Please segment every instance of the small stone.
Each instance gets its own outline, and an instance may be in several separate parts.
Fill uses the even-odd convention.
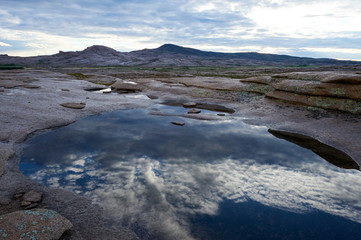
[[[202,111],[197,109],[196,109],[192,109],[187,112],[189,114],[198,114]]]
[[[225,114],[221,113],[216,114],[219,116],[225,116]]]
[[[33,190],[32,190],[28,192],[23,195],[22,200],[28,202],[34,203],[35,202],[41,202],[43,194],[43,193]]]
[[[4,92],[4,89],[0,89],[0,92]]]
[[[175,125],[182,126],[186,125],[185,124],[184,122],[180,122],[172,121],[171,123]]]
[[[83,109],[85,107],[85,103],[75,103],[69,102],[71,103],[65,103],[59,104],[62,106],[67,108],[76,109]]]
[[[22,192],[17,192],[13,194],[13,198],[16,199],[17,199],[21,198],[24,194],[26,192],[20,191]]]
[[[37,85],[22,85],[23,88],[33,89],[37,89],[41,87]]]
[[[61,91],[71,91],[68,89],[63,89],[65,88],[61,89]]]
[[[35,208],[39,206],[39,204],[37,203],[31,203],[31,204],[24,207],[24,210],[27,210]]]
[[[21,207],[26,207],[32,204],[30,201],[26,201],[24,199],[21,203]]]
[[[183,106],[187,108],[196,107],[197,103],[193,102],[186,102],[188,103],[183,103]]]

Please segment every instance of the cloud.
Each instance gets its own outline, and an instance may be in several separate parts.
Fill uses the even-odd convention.
[[[230,51],[234,52],[245,46],[257,46],[250,51],[257,51],[265,48],[267,53],[277,49],[289,48],[291,41],[295,50],[289,52],[297,54],[297,49],[313,47],[322,40],[325,48],[354,48],[352,41],[359,40],[361,20],[361,10],[354,6],[358,4],[356,0],[332,1],[308,1],[282,0],[242,1],[226,0],[196,1],[192,0],[180,1],[171,0],[166,2],[157,0],[145,1],[118,1],[112,0],[102,1],[82,0],[72,1],[68,0],[53,2],[41,0],[25,1],[15,1],[3,0],[0,14],[1,28],[9,34],[0,36],[0,41],[18,41],[13,45],[14,51],[23,55],[40,52],[44,54],[55,53],[60,49],[66,50],[65,44],[45,38],[43,42],[39,42],[31,33],[37,33],[61,39],[67,38],[69,49],[74,50],[75,46],[85,48],[85,45],[104,44],[121,51],[127,51],[158,46],[168,42],[191,47],[198,46],[202,49],[212,48],[217,51],[223,50],[220,46],[226,46]],[[37,47],[25,46],[28,42],[43,44],[49,47],[41,50]],[[343,38],[343,42],[336,46],[329,41],[324,40]],[[330,55],[340,58],[346,55],[341,52],[334,52]],[[134,44],[133,42],[126,39],[134,39]],[[313,51],[308,52],[312,57]]]
[[[5,47],[10,47],[11,45],[7,43],[3,42],[0,42],[0,46]]]

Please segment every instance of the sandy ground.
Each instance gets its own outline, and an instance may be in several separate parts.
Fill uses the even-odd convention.
[[[19,70],[17,71],[0,71],[1,80],[19,81],[19,86],[0,87],[0,176],[0,214],[13,211],[20,208],[19,203],[13,200],[12,195],[19,189],[29,190],[36,189],[44,192],[44,198],[41,206],[57,211],[71,221],[74,225],[71,235],[64,237],[72,239],[101,239],[136,239],[136,235],[130,231],[119,226],[112,228],[106,226],[106,217],[99,206],[92,204],[90,200],[67,191],[47,188],[36,183],[22,175],[18,167],[23,142],[28,138],[39,133],[68,124],[86,116],[98,114],[115,110],[139,107],[150,108],[156,103],[160,103],[164,101],[179,103],[192,101],[196,102],[220,104],[236,111],[232,116],[244,118],[247,123],[266,126],[272,129],[281,130],[303,134],[317,139],[322,142],[345,152],[361,166],[361,151],[358,141],[361,131],[360,117],[356,115],[322,111],[310,110],[306,108],[290,106],[265,98],[229,100],[235,97],[218,97],[211,93],[203,94],[204,89],[196,86],[186,86],[154,79],[137,79],[140,83],[148,85],[143,92],[153,99],[139,98],[124,94],[107,94],[85,91],[84,88],[99,86],[84,80],[79,80],[65,74],[42,70]],[[85,103],[85,109],[74,109],[66,108],[60,105],[67,102]],[[234,80],[228,78],[228,85],[234,86]]]

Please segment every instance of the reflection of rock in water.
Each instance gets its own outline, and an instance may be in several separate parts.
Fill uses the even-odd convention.
[[[299,134],[282,131],[280,131],[269,129],[268,131],[273,135],[278,138],[283,139],[298,145],[304,148],[310,149],[311,150],[318,155],[335,166],[346,169],[355,169],[360,170],[360,166],[347,154],[335,148],[325,144],[311,137]]]

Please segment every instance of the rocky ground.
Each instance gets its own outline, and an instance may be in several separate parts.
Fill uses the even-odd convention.
[[[355,168],[361,164],[361,151],[357,140],[361,133],[360,115],[361,111],[361,69],[353,68],[332,69],[322,67],[318,68],[247,68],[227,69],[207,68],[157,69],[115,68],[34,70],[30,69],[6,71],[0,71],[0,232],[0,239],[19,239],[19,236],[30,237],[36,232],[38,239],[57,239],[63,234],[62,239],[108,239],[137,239],[136,235],[130,231],[119,226],[112,227],[106,226],[106,217],[99,206],[92,204],[91,200],[63,190],[46,188],[30,180],[21,173],[18,167],[23,142],[35,134],[68,124],[83,117],[109,111],[138,107],[150,108],[156,103],[176,105],[193,102],[193,113],[184,116],[202,119],[215,119],[205,115],[197,113],[197,109],[214,109],[230,113],[232,117],[243,117],[247,123],[266,126],[273,130],[274,135],[315,150],[314,143],[334,147],[338,152],[334,154],[341,156],[338,161],[345,159],[346,164]],[[45,223],[33,224],[40,215]],[[306,140],[313,145],[305,144]],[[229,116],[218,116],[222,118]]]

